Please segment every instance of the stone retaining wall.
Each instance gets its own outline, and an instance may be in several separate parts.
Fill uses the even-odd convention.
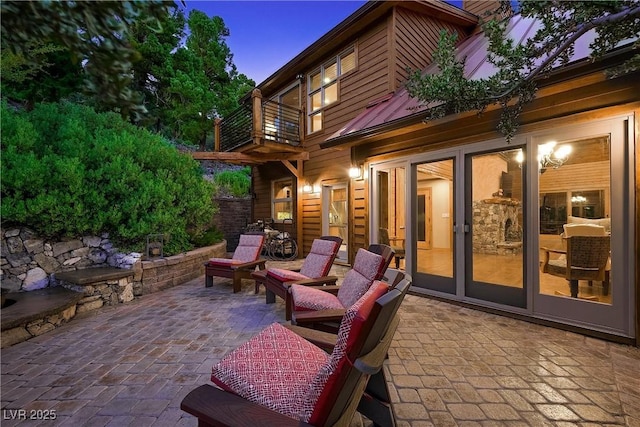
[[[137,296],[179,285],[204,274],[204,262],[211,257],[224,257],[227,251],[227,241],[221,243],[172,256],[150,260],[142,260],[142,255],[138,253],[122,254],[111,243],[106,234],[100,237],[92,236],[59,242],[46,241],[38,237],[30,230],[26,228],[0,229],[1,240],[0,244],[1,254],[0,265],[2,272],[2,286],[11,292],[35,290],[57,285],[54,273],[97,267],[109,266],[133,270],[133,295]]]

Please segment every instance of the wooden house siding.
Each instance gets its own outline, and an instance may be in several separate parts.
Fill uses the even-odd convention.
[[[422,70],[432,62],[432,53],[437,46],[441,30],[458,34],[458,40],[462,39],[465,35],[464,31],[456,26],[399,6],[395,11],[394,20],[395,60],[393,65],[395,69],[394,75],[395,79],[394,89],[398,89],[404,85],[408,76],[407,68],[414,70]]]
[[[339,101],[323,109],[323,129],[317,133],[305,135],[303,146],[310,156],[303,164],[303,177],[298,185],[311,184],[318,190],[328,183],[334,184],[354,183],[348,176],[348,170],[351,165],[351,150],[328,150],[320,148],[320,144],[363,111],[373,101],[387,96],[403,84],[407,75],[405,67],[422,68],[431,61],[431,53],[437,43],[440,26],[452,31],[463,31],[451,23],[446,23],[427,15],[431,6],[417,5],[415,11],[399,3],[376,13],[374,21],[351,34],[349,38],[341,37],[334,40],[335,46],[312,63],[308,63],[301,71],[305,77],[301,82],[301,101],[305,125],[308,125],[308,101],[306,76],[326,61],[353,44],[357,57],[356,69],[339,77],[338,88]],[[296,202],[296,217],[302,222],[297,229],[301,234],[298,244],[302,250],[300,255],[305,255],[314,239],[322,234],[322,192],[306,194],[299,191],[300,204]],[[366,211],[366,180],[357,182],[349,191],[350,215],[349,256],[350,261],[357,248],[368,246],[368,224],[365,215],[358,214]],[[254,209],[254,219],[271,217],[270,193],[272,180],[292,175],[284,166],[274,169],[272,163],[254,167],[254,183],[257,197]],[[269,86],[268,92],[262,92],[266,99],[293,82],[289,81],[286,85]],[[460,25],[470,25],[469,19],[463,18]]]
[[[385,18],[355,40],[357,55],[357,69],[341,78],[339,85],[339,102],[324,109],[323,131],[307,136],[304,147],[309,151],[309,160],[305,161],[304,168],[305,181],[317,187],[321,186],[328,180],[345,182],[349,180],[347,174],[351,161],[349,150],[321,150],[319,144],[362,111],[368,103],[389,93],[389,82],[388,78],[390,63],[388,48],[388,26],[389,19]],[[321,193],[302,195],[303,238],[301,244],[306,254],[313,240],[322,234],[322,204]]]

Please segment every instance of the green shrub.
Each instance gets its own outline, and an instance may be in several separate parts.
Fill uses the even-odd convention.
[[[214,175],[213,181],[217,185],[219,190],[223,193],[229,194],[236,197],[243,197],[250,194],[251,179],[250,176],[251,169],[249,167],[245,167],[237,170],[225,170]]]
[[[177,253],[191,249],[195,240],[202,238],[217,210],[212,200],[213,186],[202,178],[199,164],[188,155],[181,154],[164,139],[125,122],[114,113],[98,113],[87,107],[69,103],[40,105],[30,112],[12,110],[2,103],[1,110],[2,139],[1,143],[2,199],[1,213],[3,222],[27,225],[43,236],[50,238],[71,237],[108,232],[112,241],[121,249],[143,251],[147,234],[162,233],[166,235],[165,254]]]

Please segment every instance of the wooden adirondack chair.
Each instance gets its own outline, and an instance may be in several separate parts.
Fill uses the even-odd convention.
[[[264,284],[266,289],[266,303],[275,303],[275,294],[284,299],[286,306],[290,304],[288,291],[289,283],[294,281],[300,284],[318,285],[327,284],[335,284],[338,278],[335,276],[328,276],[328,274],[342,242],[342,238],[335,236],[324,236],[313,240],[311,249],[304,261],[302,267],[298,270],[290,270],[278,268],[269,268],[265,270],[254,271],[251,276],[255,281],[255,293],[258,293],[260,284]]]
[[[257,268],[264,271],[266,260],[260,258],[261,249],[264,242],[264,235],[260,234],[246,234],[240,236],[239,244],[234,252],[232,258],[211,258],[205,265],[205,286],[210,288],[213,284],[213,276],[229,278],[233,279],[233,292],[236,293],[241,290],[241,279],[251,279],[251,273]]]
[[[331,355],[279,324],[274,323],[232,352],[213,368],[212,379],[220,388],[204,385],[190,392],[181,403],[181,409],[199,418],[199,426],[267,427],[348,425],[360,403],[369,377],[380,371],[399,321],[396,315],[401,299],[401,291],[394,289],[388,292],[388,285],[377,281],[346,313]]]
[[[295,282],[291,283],[289,289],[291,303],[289,307],[290,312],[285,315],[289,320],[295,311],[312,311],[330,309],[348,309],[368,288],[375,280],[379,280],[383,277],[388,265],[388,260],[377,254],[361,248],[357,252],[352,269],[347,272],[340,286],[315,286],[301,285]]]
[[[294,311],[292,314],[291,324],[306,328],[310,328],[333,333],[337,332],[341,321],[346,312],[344,308],[327,309],[307,311]],[[392,269],[388,269],[385,275],[385,282],[389,284],[392,288],[397,288],[402,290],[404,296],[411,285],[412,277],[399,270]]]

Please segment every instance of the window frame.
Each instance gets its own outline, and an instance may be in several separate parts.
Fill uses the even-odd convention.
[[[274,223],[283,223],[285,219],[278,219],[276,213],[276,204],[289,202],[291,207],[289,213],[291,217],[287,218],[293,220],[294,216],[293,181],[292,177],[284,178],[273,180],[271,184],[271,215],[273,219]],[[289,197],[276,198],[276,191],[279,183],[284,184],[283,189],[288,184],[290,190]]]
[[[340,102],[341,94],[339,83],[344,76],[354,72],[357,68],[357,52],[356,45],[353,44],[327,60],[307,74],[307,130],[307,134],[313,134],[324,130],[324,110]],[[352,54],[354,55],[353,67],[344,73],[342,70],[342,60]],[[335,84],[335,100],[327,104],[326,102],[326,89]],[[336,69],[335,77],[325,82],[325,71],[334,65]],[[320,104],[318,108],[313,109],[313,97],[320,94]],[[319,75],[319,87],[312,88],[312,78]],[[320,116],[319,128],[313,129],[314,118]]]

